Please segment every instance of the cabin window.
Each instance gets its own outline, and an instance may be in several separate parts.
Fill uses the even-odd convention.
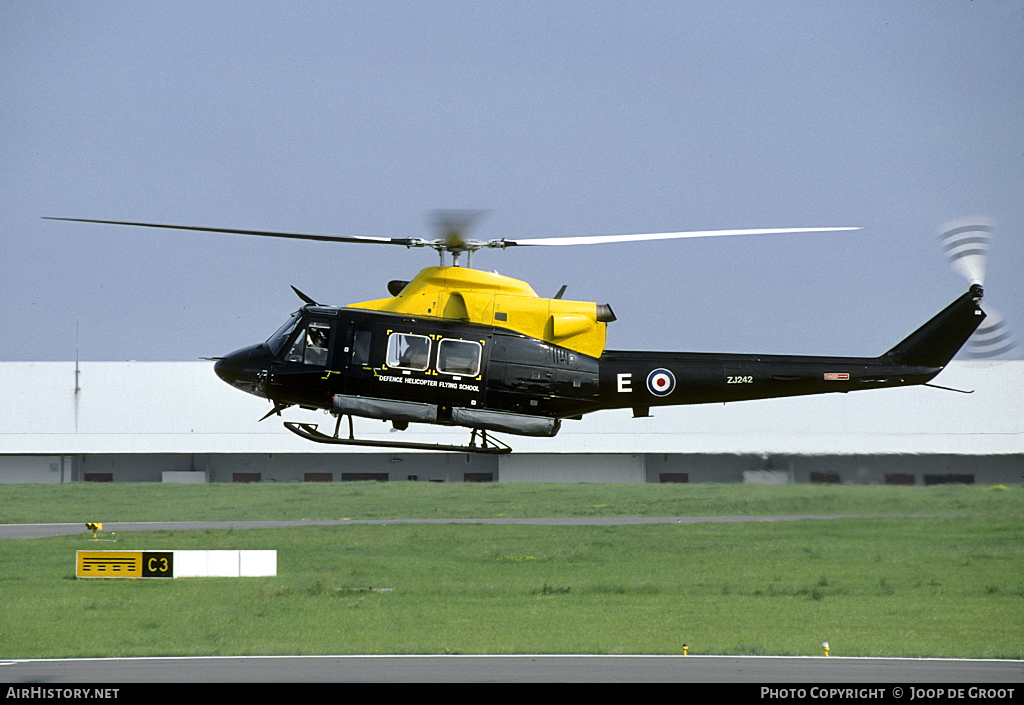
[[[429,363],[430,339],[425,336],[407,334],[393,333],[389,338],[388,349],[386,363],[389,367],[422,371],[427,369]]]
[[[330,333],[330,324],[322,322],[310,322],[308,326],[297,335],[291,347],[285,357],[285,362],[296,362],[309,365],[325,367],[327,363]]]
[[[482,348],[479,342],[460,340],[444,339],[439,343],[437,368],[439,372],[454,375],[476,376],[479,371]]]
[[[370,360],[371,340],[372,331],[364,330],[355,330],[353,336],[351,364],[356,365],[368,365]]]

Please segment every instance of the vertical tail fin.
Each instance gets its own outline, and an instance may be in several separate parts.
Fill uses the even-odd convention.
[[[943,368],[959,351],[985,318],[985,314],[979,304],[983,291],[981,285],[973,284],[970,290],[894,347],[883,356],[898,364]]]

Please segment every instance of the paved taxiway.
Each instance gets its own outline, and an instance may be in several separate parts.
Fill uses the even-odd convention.
[[[987,660],[790,657],[697,656],[581,656],[524,655],[518,656],[330,656],[131,658],[0,661],[0,683],[211,683],[356,682],[545,682],[608,683],[612,682],[805,683],[818,685],[860,683],[950,683],[1020,684],[1024,678],[1024,662]]]
[[[629,525],[679,523],[724,523],[874,518],[878,517],[804,515],[800,516],[727,516],[693,517],[523,518],[429,519],[334,520],[237,521],[135,522],[103,522],[104,532],[120,532],[158,530],[250,529],[313,526],[412,524],[475,524],[566,525]],[[86,533],[85,523],[32,524],[0,524],[0,539],[31,538]]]

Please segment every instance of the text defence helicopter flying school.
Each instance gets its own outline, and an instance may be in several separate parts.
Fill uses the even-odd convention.
[[[441,216],[442,237],[435,239],[313,235],[117,221],[53,218],[57,220],[353,243],[371,243],[435,248],[441,255],[441,266],[425,268],[413,280],[389,282],[390,297],[341,307],[322,305],[295,289],[305,303],[269,339],[216,359],[214,370],[223,381],[245,392],[267,398],[274,406],[263,419],[292,406],[324,410],[337,418],[332,435],[321,432],[316,424],[285,422],[286,428],[307,439],[323,443],[507,454],[512,449],[489,432],[545,437],[556,436],[562,421],[604,409],[631,408],[635,417],[649,416],[651,407],[746,400],[924,384],[936,377],[987,316],[979,305],[983,294],[981,279],[991,225],[979,218],[954,224],[943,233],[947,255],[969,280],[969,290],[885,354],[869,358],[605,350],[606,326],[616,319],[609,305],[563,300],[564,287],[553,299],[539,297],[528,284],[508,277],[458,266],[459,255],[485,248],[576,245],[699,237],[854,230],[859,228],[815,228],[708,231],[514,240],[469,240],[462,235],[475,214],[459,212]],[[410,422],[471,428],[467,446],[357,439],[351,422],[354,416],[390,421],[397,430],[405,430]],[[348,436],[339,434],[343,416],[348,416]],[[452,265],[444,266],[444,252],[452,255]]]

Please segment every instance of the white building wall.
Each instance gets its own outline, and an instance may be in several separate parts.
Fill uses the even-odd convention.
[[[518,454],[514,452],[499,459],[501,482],[548,482],[645,483],[644,458],[643,454],[581,454],[568,456],[548,454]]]
[[[61,456],[0,456],[0,483],[12,484],[18,483],[57,484],[71,481],[70,462],[65,466],[65,458]]]
[[[661,472],[689,474],[692,481],[762,469],[767,465],[801,466],[793,458],[850,456],[850,464],[869,456],[993,457],[1007,467],[1024,463],[1024,360],[997,363],[953,362],[933,383],[967,391],[971,394],[920,387],[723,404],[654,408],[652,418],[633,419],[629,410],[602,411],[564,424],[553,440],[498,434],[515,449],[512,455],[500,457],[396,450],[384,448],[327,446],[306,441],[285,430],[277,416],[258,422],[270,407],[268,401],[239,392],[217,379],[209,362],[80,362],[76,388],[75,362],[0,363],[0,481],[60,482],[82,479],[82,472],[102,470],[159,482],[164,471],[184,471],[195,465],[214,481],[229,481],[234,468],[263,466],[264,481],[301,481],[304,474],[322,466],[335,473],[359,468],[388,473],[389,478],[458,481],[467,473],[495,473],[504,481],[583,478],[587,481],[656,481]],[[465,444],[469,431],[413,424],[407,432],[395,432],[384,422],[357,418],[356,436],[373,440]],[[283,419],[317,423],[332,431],[334,420],[326,414],[293,409],[285,410]]]

